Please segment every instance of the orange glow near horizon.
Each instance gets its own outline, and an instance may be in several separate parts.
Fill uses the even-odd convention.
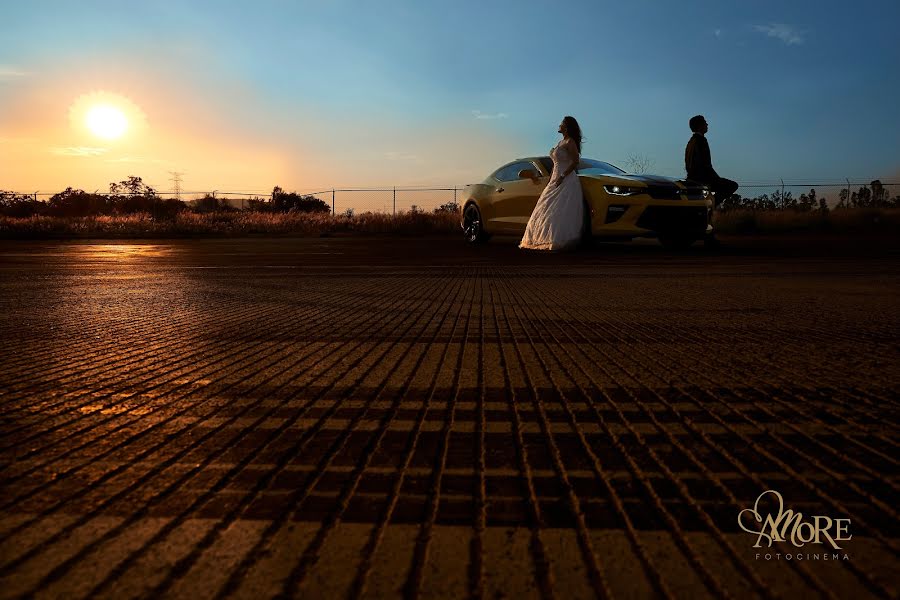
[[[103,189],[133,174],[162,193],[172,193],[171,172],[180,172],[184,193],[230,192],[267,193],[276,185],[300,192],[339,186],[431,185],[460,184],[481,178],[485,168],[513,154],[524,144],[520,141],[484,128],[481,121],[430,124],[409,133],[397,122],[375,122],[349,114],[336,123],[320,111],[300,103],[286,125],[276,127],[262,109],[249,110],[257,100],[252,89],[233,88],[227,100],[207,93],[191,82],[113,72],[89,76],[72,71],[22,80],[0,114],[0,188],[17,192],[49,194],[71,187],[90,191]]]
[[[126,81],[119,81],[114,91],[95,82],[86,89],[75,78],[60,77],[51,82],[26,81],[16,99],[0,112],[0,188],[18,192],[49,194],[71,187],[94,191],[134,174],[162,193],[171,192],[170,171],[182,171],[185,190],[271,189],[274,185],[291,186],[291,175],[305,176],[309,171],[286,167],[288,150],[242,126],[227,110],[199,96],[173,91],[173,86],[154,85],[148,80],[139,85]]]

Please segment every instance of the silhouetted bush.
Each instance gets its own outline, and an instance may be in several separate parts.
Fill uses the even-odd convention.
[[[270,201],[264,200],[257,198],[253,198],[248,200],[247,199],[246,210],[254,212],[270,212],[273,210],[273,206]]]
[[[720,209],[724,211],[737,210],[749,210],[772,211],[785,210],[799,212],[808,212],[812,211],[827,212],[829,208],[826,198],[818,196],[815,189],[810,189],[808,193],[801,193],[799,198],[794,198],[791,190],[782,194],[781,190],[776,190],[771,194],[764,194],[754,197],[744,197],[739,194],[734,194],[722,202]],[[900,208],[900,196],[891,197],[888,189],[883,186],[879,180],[875,180],[867,187],[861,187],[855,192],[849,192],[846,188],[839,191],[839,202],[832,208]]]
[[[69,187],[63,191],[53,195],[47,202],[46,215],[69,217],[99,215],[112,213],[113,205],[108,196],[94,193],[90,193]]]
[[[125,180],[118,183],[111,183],[109,187],[109,202],[112,208],[112,212],[121,214],[146,213],[155,214],[160,211],[161,201],[154,189],[143,182],[140,177],[130,176]]]
[[[436,213],[443,213],[458,214],[460,211],[460,205],[456,201],[452,201],[441,205],[433,210]]]
[[[17,194],[12,192],[0,191],[0,215],[18,218],[25,218],[40,214],[46,209],[46,203],[36,200],[30,195]]]
[[[272,199],[273,210],[280,212],[288,212],[293,211],[307,213],[331,213],[331,207],[324,201],[314,196],[309,196],[299,195],[295,192],[287,193],[281,187],[276,186],[273,190]]]
[[[202,213],[219,212],[225,212],[232,211],[237,209],[230,205],[225,199],[217,198],[211,194],[207,194],[201,198],[195,199],[190,202],[190,206],[192,210]]]

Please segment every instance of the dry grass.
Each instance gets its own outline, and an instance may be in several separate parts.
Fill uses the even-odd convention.
[[[401,213],[397,215],[374,213],[363,213],[355,216],[301,213],[271,213],[246,211],[205,213],[182,212],[170,219],[154,219],[147,212],[128,215],[65,218],[61,217],[35,216],[26,218],[0,217],[0,239],[117,237],[142,238],[213,236],[237,236],[263,234],[309,237],[345,233],[356,233],[378,235],[426,235],[459,234],[459,215],[452,213]]]
[[[789,210],[763,211],[739,209],[718,213],[713,221],[718,232],[727,234],[784,233],[800,233],[804,232],[857,234],[874,233],[900,233],[900,208],[851,208],[837,209],[824,213],[817,211],[804,212]]]
[[[278,235],[308,237],[347,234],[417,236],[426,235],[459,235],[459,215],[454,213],[440,213],[404,212],[397,215],[378,213],[362,213],[354,216],[322,214],[236,211],[205,213],[183,212],[170,219],[155,219],[148,213],[115,216],[71,217],[36,216],[24,218],[0,217],[0,238],[11,239],[68,238],[146,238],[261,235]],[[900,208],[881,209],[839,209],[824,213],[817,212],[734,210],[717,214],[715,223],[718,231],[724,234],[795,233],[900,234]]]

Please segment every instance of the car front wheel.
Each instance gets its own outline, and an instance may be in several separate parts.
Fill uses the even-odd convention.
[[[464,232],[465,240],[471,244],[486,242],[491,236],[484,230],[483,223],[480,211],[478,207],[475,203],[469,203],[464,209],[462,227]]]

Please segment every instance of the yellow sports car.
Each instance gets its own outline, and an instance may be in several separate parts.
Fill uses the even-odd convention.
[[[695,182],[651,175],[631,175],[607,162],[581,158],[577,171],[582,187],[585,204],[584,238],[615,239],[630,239],[638,237],[657,237],[666,247],[683,248],[712,233],[708,213],[711,203],[710,192],[702,185]],[[552,166],[550,156],[517,159],[499,168],[481,183],[465,186],[461,223],[467,241],[473,243],[485,241],[493,234],[522,235],[540,194],[549,182]]]

